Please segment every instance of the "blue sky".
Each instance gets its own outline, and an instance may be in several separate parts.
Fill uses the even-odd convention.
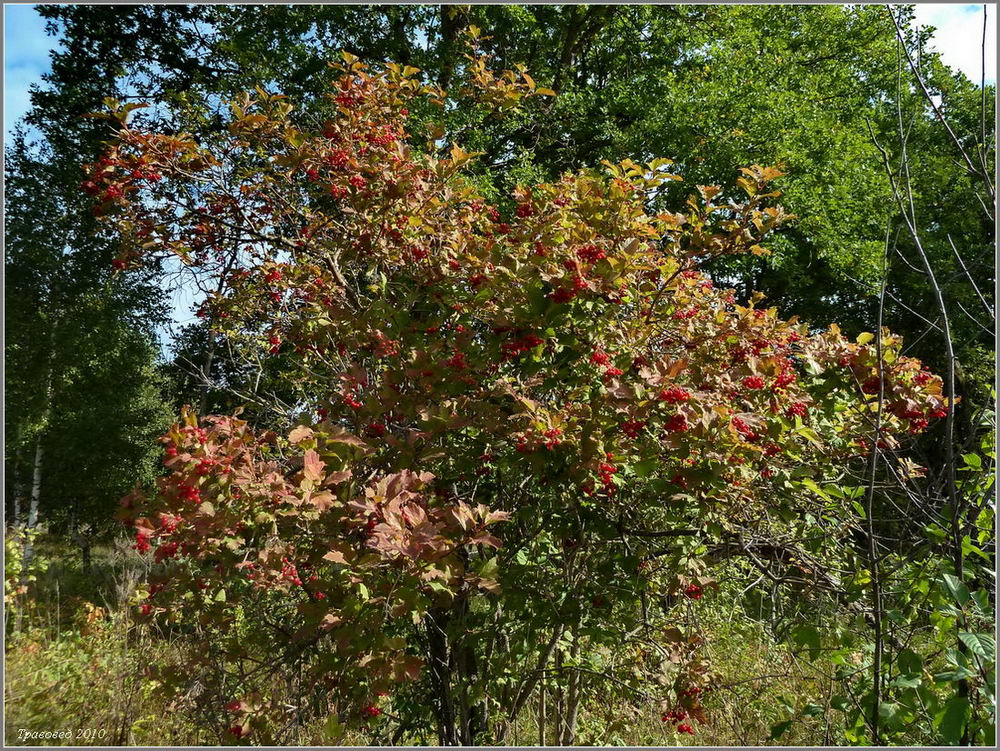
[[[38,15],[33,5],[5,5],[4,10],[4,134],[9,133],[16,122],[30,107],[28,89],[30,85],[41,81],[41,75],[49,70],[49,53],[57,40],[45,34],[43,19]]]

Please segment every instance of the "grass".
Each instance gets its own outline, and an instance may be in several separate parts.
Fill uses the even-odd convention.
[[[183,645],[157,635],[131,619],[134,591],[146,574],[148,563],[132,551],[126,540],[94,550],[92,570],[84,572],[79,561],[57,541],[40,539],[38,556],[51,562],[33,587],[34,598],[25,601],[9,618],[6,651],[5,712],[7,744],[29,745],[216,745],[221,739],[170,705],[155,690],[157,681],[147,668],[152,663],[183,665]],[[698,616],[707,635],[712,663],[723,675],[722,684],[704,700],[710,722],[698,725],[695,736],[678,735],[671,724],[660,721],[660,707],[609,692],[606,686],[592,686],[579,713],[577,745],[815,745],[844,742],[837,734],[837,714],[828,708],[831,686],[800,656],[770,635],[764,618],[749,618],[742,610],[739,591],[724,591],[700,604]],[[534,702],[521,715],[509,740],[512,745],[535,745],[539,741]],[[807,705],[818,708],[816,715],[794,722],[780,738],[771,739],[773,728]],[[326,744],[322,721],[300,728],[300,744]],[[24,731],[68,733],[69,738],[23,738]],[[364,745],[364,737],[347,736],[343,742]],[[404,738],[402,742],[425,743],[434,739]],[[546,737],[551,744],[556,728],[549,726]]]

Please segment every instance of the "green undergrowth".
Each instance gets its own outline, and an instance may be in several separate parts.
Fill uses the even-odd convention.
[[[133,621],[134,590],[144,575],[146,563],[131,550],[127,541],[95,548],[90,571],[84,571],[78,553],[54,540],[40,539],[38,557],[49,560],[29,593],[16,602],[8,619],[6,663],[6,743],[26,745],[213,745],[223,741],[189,714],[173,710],[159,694],[147,668],[152,662],[184,664],[183,644]],[[831,686],[802,656],[772,634],[781,624],[734,584],[703,600],[694,611],[709,641],[713,665],[720,666],[718,685],[705,699],[707,722],[695,724],[695,735],[679,735],[671,723],[662,722],[659,704],[612,690],[595,690],[581,706],[576,741],[578,745],[803,745],[844,742],[837,732],[837,713],[828,708]],[[536,745],[540,736],[534,702],[522,714],[507,740],[511,745]],[[330,744],[323,722],[300,728],[300,744]],[[405,735],[398,740],[402,744],[433,744],[435,738]],[[364,745],[372,739],[348,734],[340,743]],[[544,737],[552,745],[556,730],[550,721]],[[23,736],[27,733],[63,733],[64,737]],[[782,729],[782,723],[793,715],[799,719]]]

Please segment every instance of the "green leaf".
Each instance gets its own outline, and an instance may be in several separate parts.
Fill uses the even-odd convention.
[[[942,579],[947,590],[959,605],[965,605],[971,599],[971,595],[965,584],[958,578],[950,574],[943,574]]]
[[[967,697],[953,696],[946,704],[944,710],[936,717],[936,723],[942,739],[947,745],[955,745],[959,743],[971,712],[971,706]]]
[[[788,720],[774,725],[771,729],[770,740],[776,740],[782,736],[790,727],[792,724],[792,720]]]
[[[996,644],[993,635],[962,632],[958,634],[961,642],[967,646],[970,652],[986,662],[992,662],[995,660]]]
[[[633,465],[633,470],[637,476],[644,477],[652,473],[659,466],[659,462],[655,459],[648,459],[637,462]]]
[[[815,704],[806,704],[802,711],[801,715],[808,717],[816,717],[823,714],[824,710],[822,706]]]
[[[922,679],[920,675],[901,675],[892,681],[890,685],[901,688],[915,688],[922,683]]]
[[[804,437],[811,443],[817,447],[822,448],[823,444],[818,434],[811,428],[804,426],[795,431]],[[824,495],[821,491],[821,495]]]
[[[904,649],[899,654],[897,658],[897,663],[901,672],[907,674],[921,674],[923,669],[923,658],[913,651],[909,649]]]
[[[492,557],[485,560],[478,569],[477,573],[479,577],[493,579],[497,578],[499,570],[498,562],[496,557]]]
[[[890,720],[895,716],[899,709],[899,705],[892,702],[880,702],[878,712],[880,717],[884,720]]]
[[[811,478],[804,478],[800,481],[802,485],[821,497],[827,500],[831,499],[824,490]],[[802,430],[799,431],[801,434]]]
[[[331,714],[324,726],[324,739],[328,741],[333,742],[341,740],[345,730],[345,726],[340,723],[336,714]]]
[[[963,454],[962,457],[966,465],[973,468],[977,469],[981,469],[982,465],[982,460],[979,455],[970,453],[971,454]]]
[[[981,615],[992,617],[994,610],[989,601],[989,594],[986,590],[982,589],[972,593],[972,599],[976,606],[976,608]]]
[[[811,625],[802,625],[795,628],[791,633],[793,642],[799,645],[807,647],[809,650],[810,659],[814,659],[818,655],[821,648],[821,639],[820,634],[817,628]]]

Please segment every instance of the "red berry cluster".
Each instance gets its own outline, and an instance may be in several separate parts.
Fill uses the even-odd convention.
[[[591,363],[596,365],[605,366],[610,363],[610,356],[600,348],[595,348],[589,358]]]
[[[784,388],[797,380],[796,374],[790,370],[784,370],[776,376],[774,387],[777,388]]]
[[[694,735],[694,731],[692,726],[684,721],[688,718],[688,713],[680,708],[675,710],[670,710],[664,713],[661,718],[661,722],[670,722],[675,724],[677,732]]]
[[[561,443],[562,430],[558,428],[551,428],[543,432],[544,439],[546,439],[544,443],[545,447],[550,450]]]
[[[689,426],[686,415],[679,413],[672,416],[666,423],[664,427],[667,432],[683,432],[689,429]]]
[[[606,493],[611,494],[615,493],[616,487],[613,476],[617,473],[617,468],[610,462],[613,461],[613,455],[609,452],[606,456],[607,461],[600,463],[598,469],[598,475]]]
[[[621,424],[621,430],[630,438],[634,439],[638,437],[640,433],[647,423],[643,420],[627,420]]]
[[[468,363],[466,361],[466,354],[460,351],[455,351],[451,358],[447,359],[444,364],[453,370],[459,371],[464,370],[468,367]]]
[[[616,367],[607,367],[603,373],[602,380],[607,383],[616,377],[623,375],[624,371]]]
[[[580,258],[589,263],[595,263],[607,257],[606,251],[593,244],[589,244],[583,246],[577,250],[577,254]]]
[[[144,554],[151,549],[150,537],[142,530],[137,530],[136,535],[136,542],[132,547],[141,554]]]
[[[178,542],[172,541],[158,546],[154,554],[154,559],[156,563],[160,563],[164,560],[175,556],[178,549]]]
[[[178,489],[180,498],[193,504],[201,501],[200,491],[197,487],[186,484],[181,484]]]
[[[549,299],[557,303],[567,303],[574,299],[580,291],[587,288],[587,284],[583,277],[579,275],[575,275],[572,279],[572,287],[559,287],[554,292],[549,295]]]
[[[801,402],[795,402],[786,409],[786,413],[789,417],[794,416],[805,417],[808,413],[808,406]]]
[[[697,600],[703,596],[703,591],[701,587],[695,584],[690,584],[684,589],[684,594],[687,598]]]
[[[687,390],[677,386],[673,386],[668,389],[661,390],[657,396],[658,400],[671,404],[683,403],[689,400],[691,396]]]
[[[543,339],[533,333],[528,333],[520,336],[511,341],[501,344],[502,360],[511,360],[517,358],[522,354],[544,343]]]
[[[283,579],[297,586],[301,586],[302,582],[295,564],[289,561],[288,557],[283,557],[282,560],[283,565],[281,574]]]
[[[758,437],[755,431],[744,421],[738,417],[733,417],[731,423],[738,433],[747,441],[753,441]]]

